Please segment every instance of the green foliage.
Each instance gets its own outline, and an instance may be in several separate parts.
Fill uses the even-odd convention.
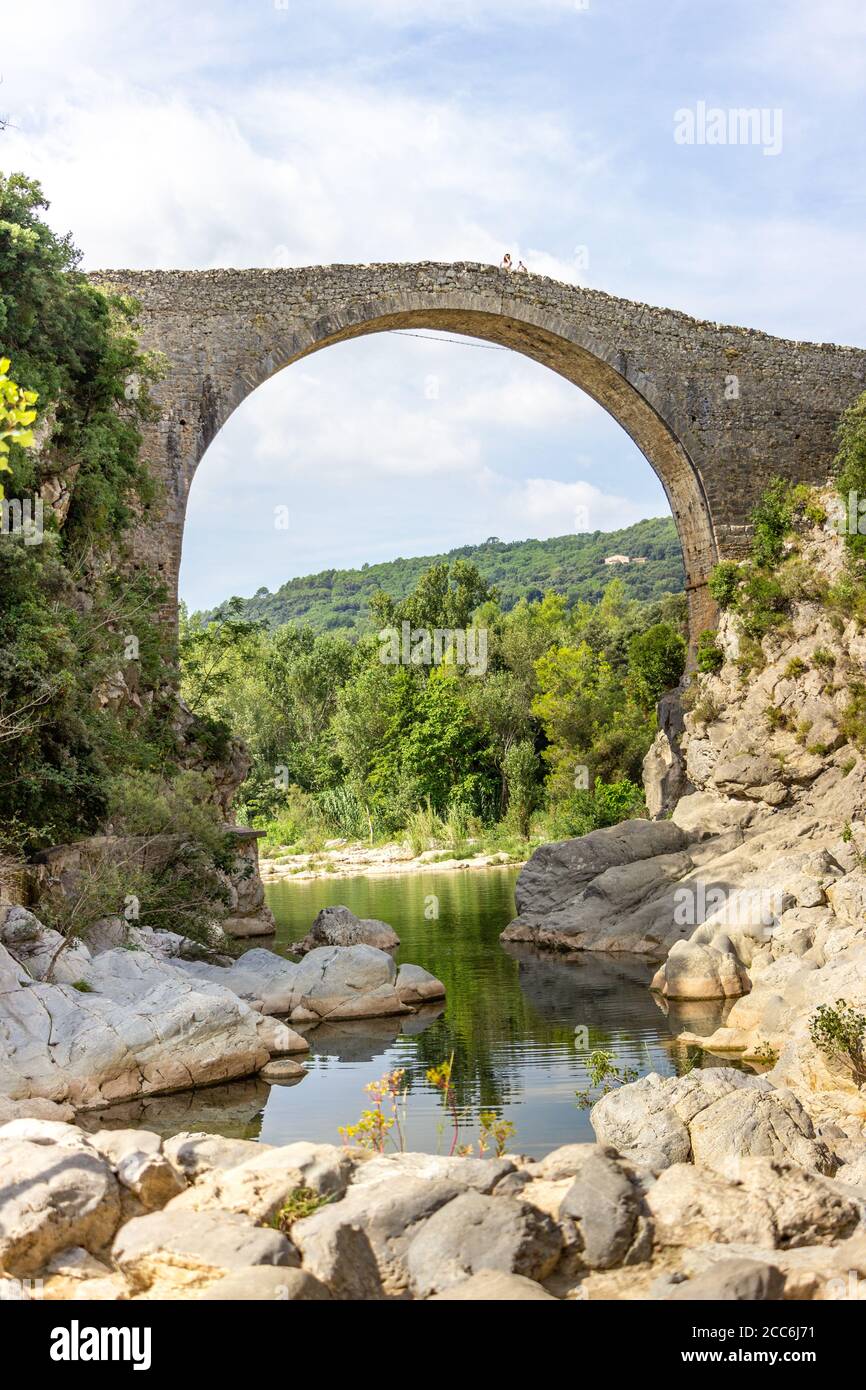
[[[47,507],[43,543],[26,547],[18,537],[0,537],[0,742],[4,746],[0,785],[0,842],[14,857],[95,831],[105,819],[109,775],[125,767],[157,767],[169,761],[174,751],[165,704],[159,696],[145,709],[116,709],[94,696],[127,665],[126,638],[135,637],[141,647],[135,677],[144,689],[158,686],[167,659],[152,617],[164,598],[162,587],[143,574],[120,579],[123,531],[136,508],[146,508],[152,490],[138,459],[139,425],[154,414],[147,394],[157,366],[138,351],[134,335],[134,306],[116,295],[99,292],[76,272],[77,254],[68,238],[59,238],[39,217],[45,204],[37,184],[15,174],[0,178],[0,343],[30,390],[15,408],[29,417],[33,394],[38,394],[42,440],[40,449],[27,448],[29,423],[19,416],[16,430],[4,440],[11,497],[32,501],[47,477],[59,476],[71,485],[71,507],[61,530]]]
[[[740,565],[732,561],[723,561],[716,565],[709,576],[708,587],[712,597],[721,609],[727,609],[734,604],[741,576]]]
[[[590,1055],[587,1062],[589,1078],[589,1086],[582,1091],[576,1092],[578,1106],[582,1109],[590,1108],[607,1094],[638,1079],[639,1073],[636,1068],[617,1066],[614,1061],[614,1054],[608,1050],[596,1049]]]
[[[717,673],[724,663],[724,654],[716,639],[716,633],[711,629],[706,629],[699,634],[696,655],[697,670],[704,673]]]
[[[809,1033],[813,1045],[829,1059],[849,1071],[856,1085],[861,1088],[866,1082],[866,1057],[863,1052],[866,1041],[866,1017],[843,999],[837,999],[835,1006],[821,1004],[809,1021]]]
[[[866,684],[860,681],[851,681],[848,688],[849,700],[839,720],[840,731],[849,742],[854,744],[860,751],[866,753]]]
[[[289,1236],[294,1223],[313,1215],[323,1207],[333,1201],[333,1194],[317,1192],[313,1189],[303,1186],[291,1190],[286,1199],[267,1224],[272,1228]]]
[[[866,501],[866,392],[863,392],[843,416],[838,429],[838,449],[835,461],[837,485],[842,502],[847,512],[850,492],[854,492],[859,502]],[[866,558],[866,536],[857,532],[846,531],[846,543],[853,556],[859,559]]]
[[[377,628],[398,627],[405,621],[415,628],[456,630],[469,628],[473,614],[480,604],[495,598],[495,592],[484,580],[476,566],[464,558],[457,558],[451,563],[446,561],[434,563],[424,571],[412,592],[402,601],[397,600],[380,588],[370,598],[371,615]]]
[[[706,692],[696,701],[693,707],[693,714],[697,723],[704,727],[716,721],[722,712],[722,707],[719,702],[710,692]]]
[[[764,714],[768,727],[772,731],[790,728],[792,722],[789,715],[778,706],[771,703],[764,709]]]
[[[7,375],[12,365],[8,358],[0,358],[0,472],[13,472],[8,460],[12,443],[23,449],[32,447],[34,442],[33,432],[29,427],[35,421],[37,412],[34,407],[38,399],[38,392],[23,389]],[[4,498],[4,490],[0,485],[0,499]]]
[[[643,817],[646,813],[642,787],[628,778],[609,784],[598,778],[592,790],[576,789],[570,795],[555,802],[548,818],[546,827],[550,839],[561,839],[584,835],[593,830],[616,824],[623,820]]]
[[[539,797],[538,774],[538,760],[532,740],[526,739],[511,745],[504,758],[504,769],[508,792],[508,810],[509,818],[517,833],[523,838],[529,838],[531,818]]]
[[[227,914],[231,896],[224,875],[236,869],[234,839],[228,834],[213,804],[213,788],[204,774],[183,772],[168,780],[147,772],[127,772],[112,779],[108,787],[108,808],[113,831],[123,837],[113,852],[96,854],[90,862],[86,858],[68,891],[50,893],[40,904],[40,918],[69,941],[84,935],[95,924],[109,918],[122,918],[130,925],[172,930],[207,945],[213,925]]]
[[[478,1142],[479,1156],[483,1156],[492,1145],[497,1158],[501,1158],[506,1152],[508,1141],[516,1132],[514,1123],[504,1119],[491,1110],[482,1110],[479,1114],[479,1138]]]
[[[653,711],[662,695],[674,688],[679,682],[685,669],[686,645],[684,637],[669,622],[659,622],[632,638],[628,650],[629,681],[638,703],[647,711]]]
[[[771,482],[752,512],[752,557],[755,564],[762,567],[774,567],[783,558],[785,538],[792,526],[794,515],[794,507],[791,484],[777,476]]]
[[[787,664],[783,673],[784,679],[795,679],[803,675],[808,669],[807,663],[799,657],[793,657]]]
[[[788,610],[788,600],[777,577],[762,570],[748,568],[738,596],[738,610],[742,629],[746,636],[758,641],[771,630],[782,625],[786,619]]]
[[[202,719],[239,732],[253,755],[253,768],[242,791],[244,819],[266,830],[266,853],[283,846],[316,851],[331,837],[379,839],[402,834],[417,854],[433,847],[464,855],[482,838],[500,837],[507,852],[532,836],[534,823],[552,815],[584,831],[644,810],[638,784],[643,758],[655,731],[654,701],[683,671],[685,607],[680,595],[649,604],[634,601],[620,578],[609,583],[598,605],[580,601],[570,612],[563,596],[552,593],[504,612],[477,571],[463,559],[453,566],[435,565],[400,602],[380,593],[376,599],[377,625],[476,626],[487,640],[487,670],[475,672],[451,659],[427,666],[383,663],[375,634],[352,643],[342,636],[288,625],[274,632],[243,618],[234,603],[221,621],[183,620],[181,648],[184,697]],[[575,765],[587,767],[586,789],[575,794]]]
[[[251,621],[264,620],[272,630],[289,623],[305,624],[318,633],[340,631],[354,637],[374,629],[375,619],[369,607],[375,593],[385,591],[397,605],[409,596],[430,566],[464,560],[476,568],[484,583],[496,589],[502,611],[509,614],[522,600],[538,604],[546,593],[555,592],[565,597],[565,611],[571,611],[581,602],[598,603],[611,576],[603,558],[613,552],[645,557],[646,564],[623,566],[619,576],[630,600],[660,602],[666,594],[681,593],[684,583],[681,549],[672,517],[642,521],[627,529],[610,533],[598,532],[508,543],[492,539],[481,545],[459,547],[445,555],[402,559],[352,570],[331,570],[290,580],[273,594],[263,587],[253,598],[241,601],[240,615]],[[219,618],[221,608],[202,617]]]

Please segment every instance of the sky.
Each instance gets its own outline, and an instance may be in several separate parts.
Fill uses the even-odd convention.
[[[717,321],[743,324],[787,337],[866,345],[866,243],[862,143],[866,120],[866,7],[861,0],[727,0],[723,6],[680,0],[223,0],[29,0],[26,41],[0,56],[1,169],[21,169],[43,182],[53,227],[72,232],[87,269],[249,267],[430,259],[499,262],[506,248],[534,272]],[[222,429],[202,462],[190,497],[180,592],[193,609],[316,570],[430,553],[497,535],[506,540],[616,527],[669,510],[658,479],[620,427],[575,387],[519,355],[480,344],[384,333],[329,348],[283,370],[253,394]],[[748,107],[764,113],[754,138],[711,142],[712,113]],[[275,508],[286,508],[288,526],[274,525]]]

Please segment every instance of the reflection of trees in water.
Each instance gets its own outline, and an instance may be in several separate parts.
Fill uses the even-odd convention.
[[[687,1018],[680,1007],[663,1008],[648,988],[654,967],[644,958],[581,953],[564,957],[520,943],[501,943],[499,933],[514,916],[513,892],[514,872],[497,871],[445,873],[280,885],[281,895],[268,895],[280,923],[280,940],[303,936],[322,905],[344,903],[359,916],[387,920],[402,938],[397,960],[419,963],[443,981],[447,992],[445,1008],[410,1016],[321,1026],[308,1035],[322,1067],[343,1062],[382,1063],[381,1071],[392,1065],[397,1042],[410,1090],[426,1089],[425,1071],[454,1055],[453,1081],[460,1110],[499,1109],[526,1092],[527,1070],[547,1052],[574,1056],[575,1088],[582,1079],[582,1057],[574,1048],[574,1028],[582,1023],[590,1029],[591,1045],[620,1053],[645,1070],[666,1060],[679,1070],[687,1059],[673,1039],[683,1029],[711,1032],[719,1015],[715,1005],[702,1005]],[[644,1059],[635,1056],[636,1040],[669,1031],[671,1040],[651,1043]],[[438,897],[439,919],[425,917],[431,892]]]

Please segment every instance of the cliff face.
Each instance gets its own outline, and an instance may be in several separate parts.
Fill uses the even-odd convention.
[[[661,730],[648,761],[651,773],[663,768],[668,790],[679,780],[688,787],[666,819],[621,824],[567,845],[541,849],[521,877],[518,899],[521,915],[505,934],[563,950],[598,949],[648,953],[661,961],[652,985],[664,1007],[678,1009],[687,1030],[690,1011],[707,1016],[703,1000],[717,1000],[722,1025],[703,1038],[685,1030],[683,1038],[712,1052],[775,1064],[768,1079],[810,1097],[811,1113],[860,1126],[866,1118],[866,1101],[849,1054],[817,1046],[809,1033],[819,1009],[841,1000],[866,1015],[866,765],[860,746],[866,719],[860,712],[860,682],[866,680],[866,633],[827,588],[837,586],[846,564],[844,539],[821,524],[793,539],[784,572],[795,580],[783,620],[758,642],[745,636],[742,614],[723,613],[717,637],[719,670],[689,681],[682,734]]]

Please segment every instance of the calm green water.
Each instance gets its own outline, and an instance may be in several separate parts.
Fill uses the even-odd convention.
[[[402,938],[397,960],[418,963],[437,975],[447,987],[446,1004],[406,1018],[322,1026],[309,1032],[312,1049],[307,1077],[291,1087],[249,1081],[118,1107],[100,1114],[100,1124],[140,1123],[167,1133],[189,1128],[257,1138],[277,1144],[303,1139],[338,1142],[338,1125],[354,1122],[366,1104],[364,1086],[394,1068],[405,1068],[409,1087],[407,1142],[410,1149],[448,1152],[451,1124],[443,1115],[439,1095],[426,1081],[426,1069],[453,1055],[463,1143],[475,1140],[479,1110],[492,1109],[516,1125],[512,1148],[538,1156],[563,1143],[593,1139],[587,1112],[577,1108],[574,1091],[586,1087],[586,1054],[575,1047],[574,1028],[582,1024],[590,1030],[590,1046],[612,1050],[619,1066],[670,1074],[686,1065],[685,1052],[673,1039],[680,1030],[711,1031],[721,1018],[716,1006],[700,1005],[667,1017],[647,988],[654,966],[640,959],[583,953],[571,959],[499,942],[499,933],[515,914],[513,895],[516,870],[488,870],[279,883],[268,888],[268,900],[279,924],[276,950],[303,936],[322,906],[343,903],[360,916],[388,921]],[[424,915],[433,894],[438,899],[439,919]]]

